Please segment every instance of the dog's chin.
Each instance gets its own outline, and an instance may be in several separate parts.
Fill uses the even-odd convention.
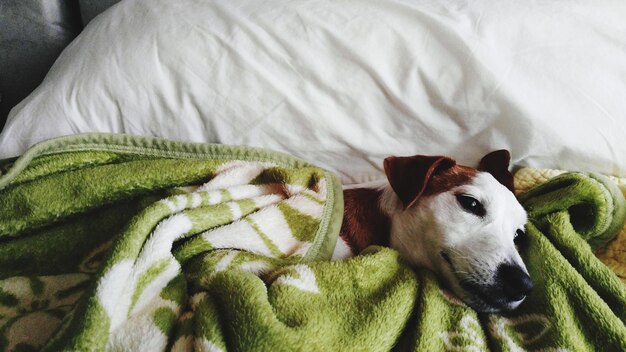
[[[510,301],[500,297],[495,297],[492,295],[484,295],[472,293],[462,289],[462,292],[456,293],[467,305],[478,312],[495,313],[506,311],[511,311],[517,308],[524,300],[524,299],[517,301]]]

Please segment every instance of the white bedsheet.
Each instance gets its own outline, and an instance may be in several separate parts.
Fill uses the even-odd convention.
[[[512,151],[514,164],[563,169],[583,169],[626,177],[626,1],[505,1],[285,0],[124,0],[94,20],[62,54],[40,87],[12,111],[0,138],[0,158],[18,155],[32,144],[51,137],[82,132],[120,132],[192,141],[250,145],[287,152],[340,173],[346,183],[380,179],[383,158],[389,155],[446,154],[472,166],[488,151],[505,147]]]

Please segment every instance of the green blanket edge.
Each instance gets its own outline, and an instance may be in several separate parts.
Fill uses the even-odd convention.
[[[4,188],[28,166],[37,157],[65,152],[78,151],[103,151],[133,154],[154,157],[176,158],[201,160],[208,159],[217,160],[221,159],[228,160],[236,159],[246,161],[272,162],[281,166],[295,168],[317,166],[287,154],[275,151],[253,147],[176,141],[153,137],[105,133],[87,133],[53,138],[39,143],[31,147],[20,157],[0,160],[0,190]],[[323,169],[328,188],[323,215],[312,245],[302,259],[303,263],[330,259],[338,238],[343,216],[343,194],[341,183],[336,175]]]

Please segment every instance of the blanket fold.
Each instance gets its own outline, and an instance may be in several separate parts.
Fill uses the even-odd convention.
[[[105,349],[160,350],[177,344],[172,340],[183,308],[187,306],[188,290],[201,289],[206,277],[194,278],[192,269],[185,275],[183,266],[197,258],[219,258],[222,249],[232,251],[228,258],[239,252],[248,254],[235,260],[221,260],[215,265],[222,270],[233,268],[254,273],[269,271],[275,267],[330,258],[342,218],[342,192],[335,176],[321,169],[286,155],[252,148],[193,144],[127,136],[96,134],[55,139],[36,146],[19,159],[2,162],[4,173],[0,180],[0,345],[6,350],[33,349],[52,350],[101,350]]]
[[[0,350],[45,350],[306,351],[357,350],[435,351],[439,350],[500,351],[619,351],[626,350],[626,290],[620,280],[593,255],[592,248],[608,241],[624,223],[624,199],[610,182],[597,175],[569,174],[535,188],[520,197],[530,216],[526,241],[520,248],[536,287],[518,310],[502,314],[478,314],[441,287],[431,271],[411,269],[395,250],[371,246],[358,257],[336,262],[329,261],[339,232],[343,209],[341,188],[335,176],[315,166],[286,155],[251,148],[195,144],[119,135],[92,134],[55,139],[36,146],[18,159],[0,162],[0,305]]]
[[[626,212],[625,200],[617,185],[606,177],[597,174],[565,173],[554,178],[519,196],[520,200],[525,207],[531,219],[544,220],[549,213],[566,212],[571,216],[569,220],[576,231],[582,237],[595,249],[612,240],[624,223]]]

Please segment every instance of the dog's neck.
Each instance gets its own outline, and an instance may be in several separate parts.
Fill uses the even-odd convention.
[[[353,253],[358,253],[370,245],[374,245],[389,246],[391,230],[391,220],[389,214],[381,208],[390,189],[388,184],[381,187],[369,188],[356,188],[344,190],[344,217],[340,234],[342,238],[348,245]]]

